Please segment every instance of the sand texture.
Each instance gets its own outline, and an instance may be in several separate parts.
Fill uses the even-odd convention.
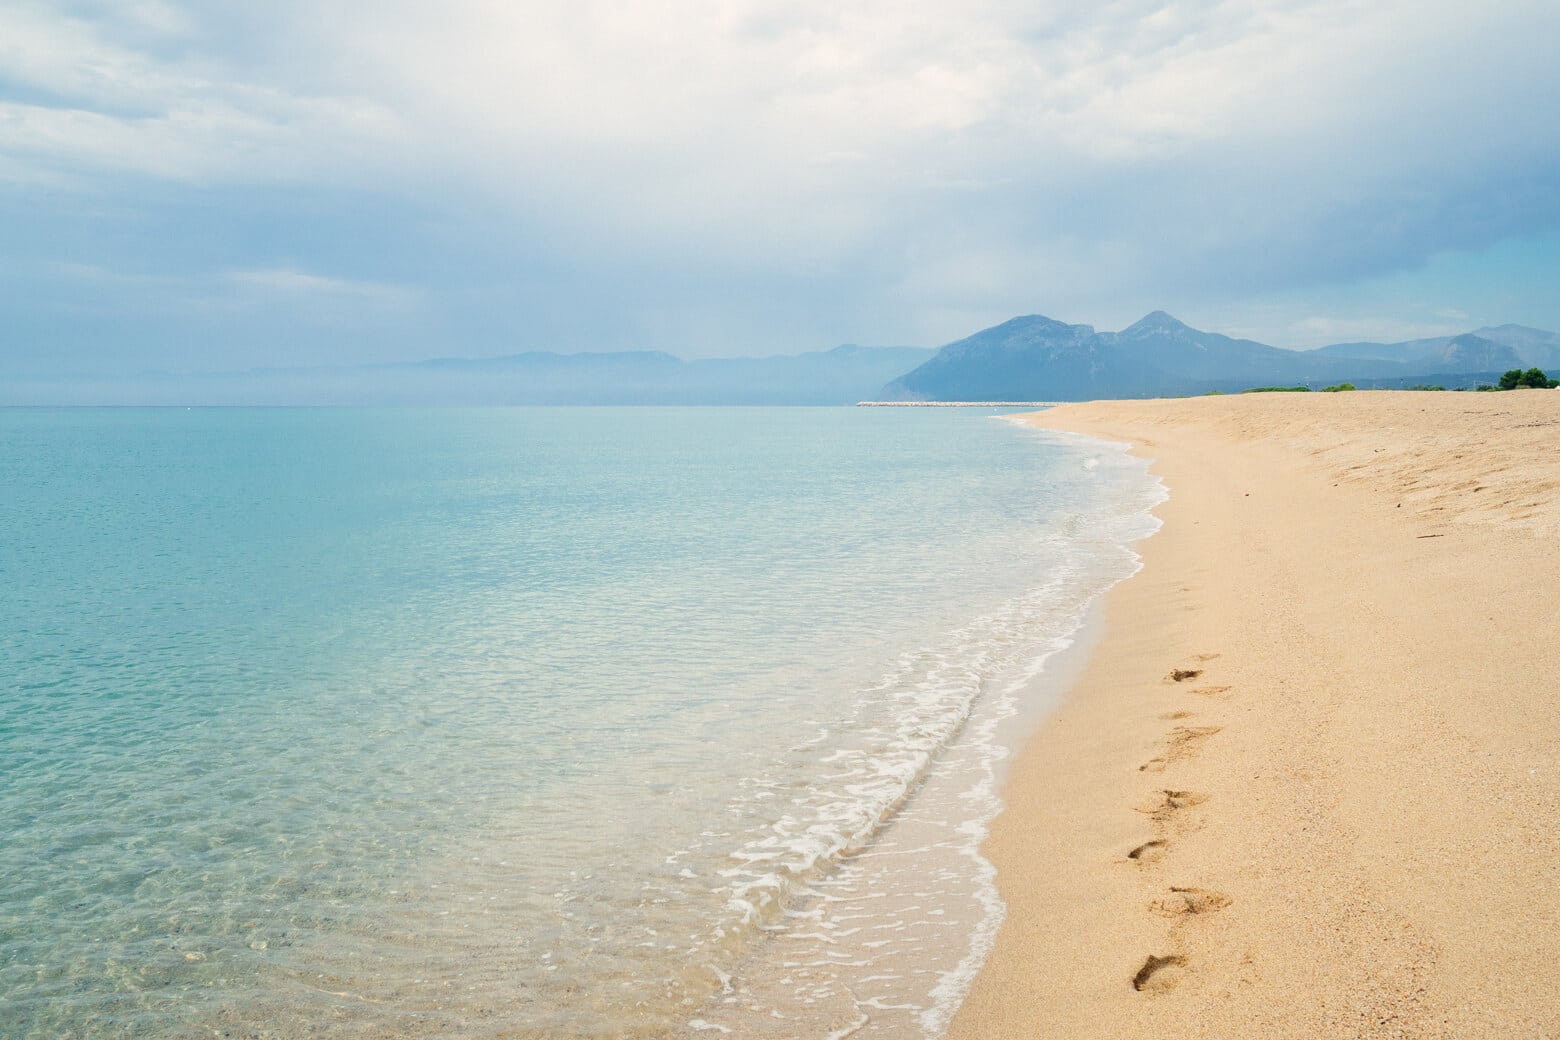
[[[1560,392],[1282,394],[1059,406],[1034,422],[1132,443],[1166,480],[1165,529],[1142,545],[1145,569],[1106,597],[1104,638],[1066,704],[1019,754],[1007,782],[1006,806],[987,844],[1010,910],[994,951],[949,1032],[952,1038],[1501,1038],[1560,1038]]]

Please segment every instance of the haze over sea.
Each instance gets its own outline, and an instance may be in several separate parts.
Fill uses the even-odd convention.
[[[1129,543],[1151,532],[1160,486],[1117,447],[1026,429],[975,409],[420,409],[0,409],[0,992],[0,1037],[263,1037],[795,1035],[936,1035],[1001,917],[986,864],[976,855],[1006,747],[1047,702],[1035,673],[1078,634],[1090,601],[1137,566]]]

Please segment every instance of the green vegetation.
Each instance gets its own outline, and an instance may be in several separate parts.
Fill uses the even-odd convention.
[[[1310,386],[1298,385],[1300,386],[1273,386],[1249,388],[1240,392],[1247,394],[1254,393],[1282,392],[1284,393],[1293,392],[1311,392]]]
[[[1416,384],[1405,388],[1412,391],[1446,391],[1446,386],[1435,384]]]
[[[1542,370],[1535,367],[1524,371],[1520,369],[1512,369],[1503,374],[1499,382],[1499,390],[1507,390],[1522,388],[1553,389],[1560,385],[1560,380],[1549,379]]]
[[[1347,382],[1323,387],[1321,392],[1339,392],[1354,391],[1358,388],[1354,384]]]

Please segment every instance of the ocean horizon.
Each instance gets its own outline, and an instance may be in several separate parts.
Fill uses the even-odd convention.
[[[1154,531],[1162,487],[1121,445],[1032,429],[977,408],[442,408],[0,408],[0,776],[0,1037],[403,1037],[938,1036],[963,994],[1004,912],[979,849],[1008,752],[1055,700],[1042,678],[1083,630],[1091,603],[1139,565],[1131,545]]]

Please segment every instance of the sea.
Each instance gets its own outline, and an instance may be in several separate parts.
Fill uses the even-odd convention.
[[[1085,644],[1096,599],[1139,567],[1133,544],[1155,531],[1163,487],[1120,445],[1026,427],[995,408],[0,409],[0,1038],[389,1038],[936,1037],[945,1029],[1005,914],[979,843],[999,806],[1003,762],[1061,695],[1063,662]]]

